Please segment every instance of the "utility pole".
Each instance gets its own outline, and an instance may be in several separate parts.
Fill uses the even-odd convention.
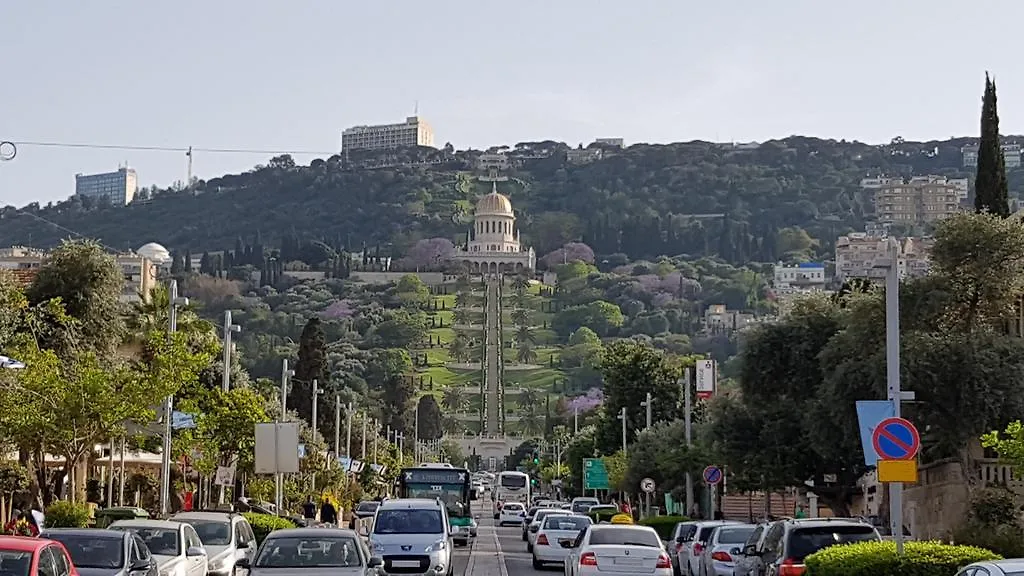
[[[417,407],[414,413],[414,463],[419,464],[421,461],[421,450],[419,434],[419,412]]]
[[[379,424],[376,418],[373,421],[373,426],[374,434],[372,447],[373,455],[373,463],[374,465],[378,464],[378,455],[377,444],[379,436]]]
[[[114,441],[112,437],[109,441],[109,457],[107,470],[108,472],[107,499],[107,507],[113,507],[114,483]]]
[[[692,448],[692,430],[691,413],[692,409],[691,388],[692,378],[696,377],[694,368],[686,368],[685,376],[677,382],[684,387],[684,418],[685,440],[688,449]],[[691,473],[688,470],[685,474],[685,490],[686,508],[683,512],[683,515],[690,515],[694,504],[694,497]]]
[[[365,412],[362,417],[361,450],[361,459],[365,464],[367,453],[367,420]]]
[[[335,400],[335,416],[334,439],[334,449],[335,461],[337,462],[341,455],[340,446],[341,415],[341,402],[340,395],[336,395]]]
[[[886,356],[887,378],[887,399],[893,404],[894,417],[901,417],[901,401],[915,399],[914,392],[902,392],[901,387],[900,372],[899,275],[899,244],[894,238],[888,238],[889,256],[887,266],[881,266],[887,268],[885,297],[886,315]],[[898,555],[902,555],[904,551],[904,541],[902,500],[903,482],[889,483],[890,509],[890,524]]]
[[[231,357],[232,353],[232,333],[236,333],[241,331],[241,326],[233,323],[232,318],[232,314],[230,310],[224,311],[223,338],[223,359],[222,392],[228,392],[230,388]]]
[[[573,425],[574,435],[579,433],[579,407],[575,405],[573,412]]]
[[[348,402],[346,409],[346,457],[351,461],[351,441],[353,418],[355,412],[351,402]]]
[[[163,442],[161,464],[161,477],[160,510],[161,516],[165,517],[169,512],[172,435],[173,405],[173,395],[168,395],[164,401],[164,417]],[[169,297],[169,317],[168,336],[172,341],[177,328],[177,314],[179,306],[188,306],[189,302],[187,298],[179,297],[177,281],[171,280],[168,287]]]
[[[625,406],[623,406],[618,417],[622,422],[622,447],[623,455],[626,456],[627,454],[627,410]]]
[[[652,425],[652,395],[649,391],[646,395],[646,399],[640,405],[646,409],[646,428],[650,428]]]
[[[295,371],[288,369],[288,359],[282,359],[282,367],[280,396],[281,410],[280,421],[284,423],[287,419],[287,402],[288,380],[293,375]],[[279,472],[275,475],[276,493],[275,502],[276,510],[279,515],[282,511],[283,503],[283,474]]]
[[[119,472],[118,476],[119,480],[118,485],[118,506],[124,506],[125,496],[124,498],[125,490],[125,463],[126,441],[126,437],[122,434],[120,446],[120,453]]]
[[[311,382],[311,391],[312,395],[311,404],[311,418],[313,438],[315,439],[318,431],[318,398],[319,392],[318,385],[318,381],[315,377]],[[311,490],[315,492],[316,486],[316,471],[314,470],[311,476]]]

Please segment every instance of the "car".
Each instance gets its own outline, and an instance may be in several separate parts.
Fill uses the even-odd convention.
[[[679,553],[678,568],[683,576],[697,576],[700,568],[700,559],[709,538],[717,527],[725,525],[735,525],[741,523],[734,521],[722,520],[698,521],[692,531],[688,533],[688,540],[684,541]]]
[[[369,535],[370,545],[374,555],[382,558],[382,574],[424,574],[453,576],[454,572],[452,561],[453,538],[446,508],[442,501],[427,499],[393,499],[382,502],[374,516],[373,527]]]
[[[208,560],[207,553],[195,529],[189,524],[167,520],[140,519],[114,521],[107,529],[126,531],[140,537],[149,549],[159,568],[160,576],[208,576]]]
[[[373,517],[380,504],[380,501],[363,501],[356,505],[349,524],[349,529],[356,530],[356,519],[369,518]]]
[[[868,541],[881,541],[882,537],[874,526],[862,520],[845,518],[818,518],[814,519],[790,519],[778,521],[771,525],[765,537],[760,550],[745,550],[741,553],[759,555],[764,565],[763,576],[779,576],[802,572],[804,559],[815,552],[834,545]]]
[[[1024,574],[1024,560],[1018,558],[1012,559],[997,560],[973,563],[960,569],[955,576],[1016,576],[1020,574]]]
[[[0,565],[4,574],[19,575],[38,575],[81,576],[64,545],[53,539],[16,536],[0,536]]]
[[[532,522],[533,518],[535,514],[540,508],[537,506],[533,506],[528,509],[522,523],[522,541],[527,542],[528,540],[528,535],[527,535],[529,523]]]
[[[212,576],[232,576],[238,560],[245,558],[252,562],[258,545],[253,531],[245,517],[241,514],[219,511],[191,511],[176,514],[169,518],[173,521],[186,523],[194,528],[208,556],[208,574]]]
[[[739,558],[735,560],[734,572],[733,576],[759,576],[763,571],[763,563],[756,551],[762,548],[764,539],[772,522],[762,522],[751,534],[741,548]]]
[[[558,543],[568,551],[564,564],[566,576],[598,576],[608,572],[599,568],[603,565],[607,568],[614,567],[614,571],[622,573],[641,573],[653,576],[672,576],[672,563],[657,532],[652,527],[635,525],[593,524],[582,530],[576,540],[562,539]]]
[[[560,541],[575,541],[581,531],[592,525],[591,519],[586,516],[567,514],[562,510],[558,513],[546,515],[541,523],[531,550],[533,568],[540,571],[549,563],[564,564],[565,560],[569,550],[560,545]]]
[[[701,555],[698,572],[699,576],[734,576],[736,561],[741,557],[743,545],[756,530],[758,526],[751,524],[722,525],[714,529]]]
[[[247,569],[250,576],[299,576],[306,574],[313,576],[328,574],[335,576],[376,576],[383,565],[382,558],[374,556],[358,534],[354,530],[326,527],[312,528],[295,528],[272,531],[264,540],[253,561],[243,558],[238,561],[237,567]]]
[[[522,504],[518,503],[508,503],[503,505],[500,511],[498,521],[499,526],[504,526],[508,524],[521,525],[524,521],[526,514],[526,510]]]
[[[666,546],[669,551],[673,566],[673,572],[675,576],[681,576],[680,562],[684,562],[689,552],[688,548],[696,531],[697,521],[686,521],[676,523]]]
[[[524,520],[524,531],[527,537],[527,552],[531,552],[542,521],[549,515],[562,513],[561,509],[541,509],[536,511],[529,523]]]
[[[104,529],[72,528],[50,528],[41,532],[40,537],[60,542],[67,551],[75,567],[91,576],[159,576],[159,569],[148,548],[139,537],[129,532]]]
[[[571,502],[571,510],[575,513],[587,513],[592,506],[600,505],[600,501],[596,498],[592,497],[575,497]]]

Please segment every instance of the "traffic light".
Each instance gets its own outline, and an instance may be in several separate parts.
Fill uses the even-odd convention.
[[[533,461],[534,465],[539,465],[540,461],[539,452],[535,449],[533,452]]]

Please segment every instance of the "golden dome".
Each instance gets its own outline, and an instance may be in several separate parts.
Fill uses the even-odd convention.
[[[475,212],[478,215],[482,214],[513,215],[514,213],[509,198],[497,192],[495,183],[492,188],[492,192],[481,198],[476,205]]]

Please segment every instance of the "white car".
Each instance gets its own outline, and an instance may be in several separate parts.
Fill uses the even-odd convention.
[[[665,549],[658,533],[651,526],[601,524],[588,526],[574,542],[564,538],[559,544],[569,551],[565,560],[565,576],[597,576],[611,572],[635,574],[647,574],[653,576],[672,576],[673,569],[670,557]]]
[[[541,525],[532,548],[532,563],[535,570],[542,570],[544,565],[550,563],[563,564],[570,550],[560,545],[561,541],[574,542],[578,537],[580,532],[592,524],[591,519],[585,516],[568,514],[562,510],[560,513],[547,515]]]
[[[529,525],[525,529],[527,540],[527,552],[532,552],[533,547],[536,540],[537,534],[544,519],[549,515],[562,513],[561,509],[551,508],[536,510]]]
[[[526,515],[526,510],[522,503],[508,503],[503,505],[500,511],[498,522],[499,526],[504,526],[508,524],[521,525]]]
[[[131,532],[142,539],[149,549],[152,556],[157,562],[161,576],[208,576],[208,559],[207,552],[194,528],[187,523],[164,520],[146,520],[123,520],[112,523],[108,529]]]

